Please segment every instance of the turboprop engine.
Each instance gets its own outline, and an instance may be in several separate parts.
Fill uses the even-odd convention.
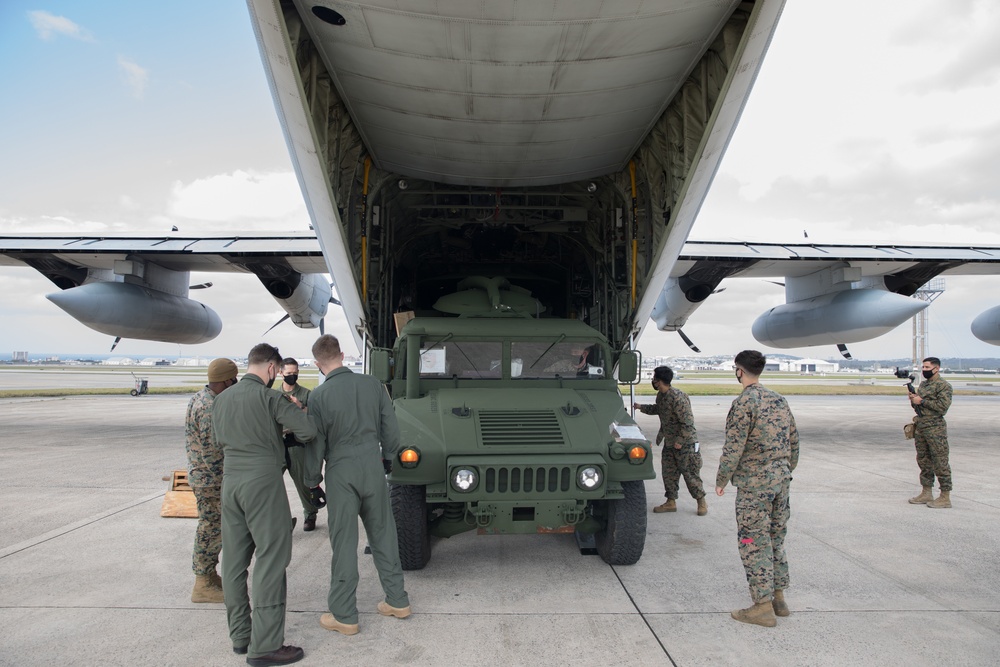
[[[323,321],[331,301],[331,287],[324,274],[302,274],[284,265],[259,263],[245,265],[247,269],[255,273],[267,290],[287,313],[276,325],[289,318],[299,328],[323,328]]]
[[[789,348],[829,344],[840,345],[868,340],[887,333],[928,306],[929,302],[889,292],[881,276],[862,279],[860,267],[839,266],[823,269],[807,276],[786,278],[786,303],[769,310],[756,319],[752,327],[752,335],[761,344],[776,348]]]
[[[222,328],[221,320],[215,311],[199,302],[136,284],[121,282],[92,282],[45,296],[77,320],[98,332],[117,337],[185,344],[204,343],[217,337]]]
[[[985,311],[974,319],[971,325],[971,331],[975,337],[984,342],[994,345],[1000,345],[1000,306],[996,306]]]

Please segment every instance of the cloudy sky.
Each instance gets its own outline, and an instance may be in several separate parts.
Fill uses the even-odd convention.
[[[174,224],[183,232],[307,229],[308,222],[267,86],[244,2],[175,0],[157,5],[111,0],[89,3],[6,0],[0,4],[0,211],[0,232],[167,233]],[[802,241],[805,229],[811,242],[1000,245],[998,221],[1000,142],[1000,4],[971,0],[913,0],[902,13],[897,2],[846,0],[831,6],[805,0],[789,0],[742,120],[691,237],[699,240]],[[55,288],[33,270],[0,268],[0,356],[15,350],[71,354],[106,352],[112,340],[83,326],[43,298]],[[252,276],[199,275],[193,281],[211,280],[216,285],[195,295],[222,315],[225,329],[214,342],[192,347],[124,339],[117,350],[128,355],[243,355],[283,313]],[[782,289],[763,281],[731,280],[696,313],[684,330],[707,353],[731,353],[758,345],[749,332],[755,316],[784,301]],[[1000,349],[972,338],[968,324],[978,313],[1000,302],[1000,277],[952,277],[930,311],[930,352],[939,356],[1000,356]],[[879,339],[850,346],[856,358],[904,357],[911,353],[911,328],[908,323]],[[284,324],[263,338],[289,354],[306,357],[315,334]],[[647,355],[678,355],[687,349],[677,336],[648,328],[639,345]],[[822,347],[787,351],[801,356],[836,357],[835,349]],[[333,310],[327,328],[347,342],[352,340]]]

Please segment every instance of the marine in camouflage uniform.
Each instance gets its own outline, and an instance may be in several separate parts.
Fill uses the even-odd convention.
[[[285,433],[286,464],[289,475],[298,494],[303,508],[304,518],[303,529],[306,533],[314,530],[318,511],[318,507],[313,504],[310,497],[310,488],[304,483],[305,465],[305,448],[294,437],[291,433]],[[282,393],[293,397],[299,402],[304,409],[308,407],[310,390],[298,383],[298,365],[295,359],[289,357],[282,361],[282,371],[283,381],[281,387]],[[289,379],[293,380],[290,387],[288,383]]]
[[[952,485],[946,422],[944,418],[952,402],[953,391],[951,385],[940,377],[940,361],[935,357],[929,357],[923,361],[923,373],[924,377],[911,401],[915,411],[919,408],[920,415],[915,418],[914,440],[922,493],[909,501],[913,504],[925,504],[933,508],[949,508]],[[941,495],[937,500],[933,498],[932,493],[935,477],[939,484]]]
[[[736,374],[744,388],[732,405],[726,420],[726,439],[716,478],[716,493],[721,496],[730,482],[738,488],[735,506],[738,531],[738,549],[745,571],[754,607],[732,612],[735,620],[769,626],[776,624],[775,615],[789,615],[783,593],[790,583],[784,544],[790,512],[789,494],[791,477],[799,458],[799,438],[794,418],[784,397],[760,385],[757,380],[764,367],[765,358],[757,351],[745,351],[736,356]]]
[[[223,602],[221,581],[216,570],[222,545],[221,522],[221,491],[223,471],[223,450],[213,441],[212,410],[215,397],[234,383],[238,373],[236,364],[228,359],[220,358],[210,363],[208,371],[209,384],[194,395],[188,403],[185,421],[185,444],[188,461],[188,483],[194,492],[198,513],[198,520],[191,564],[197,580],[191,597],[193,602]]]
[[[676,511],[680,478],[682,474],[691,497],[698,501],[698,515],[707,515],[707,506],[700,471],[703,461],[699,449],[690,401],[685,393],[671,386],[673,372],[667,365],[655,368],[652,383],[657,392],[654,405],[636,403],[635,407],[645,414],[659,416],[661,425],[655,442],[663,444],[661,459],[661,474],[667,502],[653,509],[657,513]]]

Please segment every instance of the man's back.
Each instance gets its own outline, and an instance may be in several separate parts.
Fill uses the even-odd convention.
[[[392,405],[384,387],[377,379],[367,375],[353,373],[350,369],[342,367],[328,373],[324,382],[310,393],[310,414],[326,439],[327,459],[336,449],[338,444],[362,445],[366,444],[381,445],[385,456],[392,456],[399,444],[399,431]]]
[[[294,431],[299,441],[309,441],[315,437],[315,429],[298,407],[286,399],[278,392],[267,388],[260,379],[249,373],[234,386],[216,398],[213,410],[214,437],[224,450],[226,472],[272,466],[280,472],[285,463],[282,434],[283,426]]]

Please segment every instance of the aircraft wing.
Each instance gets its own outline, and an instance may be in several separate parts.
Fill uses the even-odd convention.
[[[206,288],[212,284],[190,285],[190,272],[242,272],[255,275],[286,313],[285,317],[301,328],[321,328],[331,297],[331,286],[325,277],[326,263],[312,233],[278,235],[232,236],[210,236],[38,235],[0,235],[0,266],[28,266],[42,274],[59,289],[46,297],[84,325],[116,338],[114,346],[122,337],[189,344],[211,341],[221,332],[222,321],[212,309],[188,296],[190,290]]]
[[[660,330],[680,331],[690,315],[716,290],[725,278],[778,278],[785,289],[786,303],[764,312],[753,324],[753,336],[762,344],[781,349],[814,345],[837,345],[846,356],[846,344],[870,339],[887,332],[924,310],[940,291],[933,281],[942,275],[991,275],[1000,273],[1000,251],[999,247],[753,243],[721,242],[689,242],[684,245],[651,315]],[[1000,345],[1000,307],[994,307],[979,315],[970,326],[974,335],[985,342]],[[681,333],[690,347],[695,345]]]

